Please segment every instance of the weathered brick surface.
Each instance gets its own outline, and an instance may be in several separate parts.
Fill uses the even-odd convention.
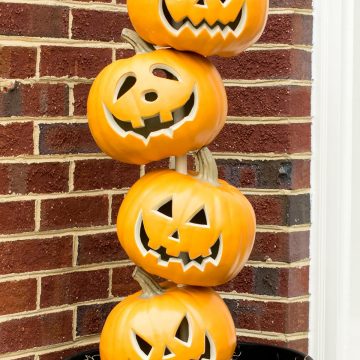
[[[64,116],[68,115],[68,87],[64,84],[46,84],[38,83],[33,85],[21,84],[17,84],[15,88],[6,93],[0,93],[0,116]]]
[[[309,315],[308,317],[309,304],[307,302],[293,303],[265,302],[241,300],[230,300],[226,299],[225,301],[232,313],[236,327],[244,329],[262,331],[273,331],[281,333],[289,334],[297,332],[304,332],[308,330]]]
[[[140,286],[131,276],[134,270],[134,266],[128,266],[126,267],[116,268],[113,270],[112,285],[112,295],[117,296],[127,296],[135,292],[140,290]]]
[[[35,226],[34,215],[35,209],[35,205],[34,201],[12,201],[8,202],[0,203],[0,233],[2,234],[19,233],[29,231],[33,231]]]
[[[54,269],[59,269],[71,266],[72,262],[72,236],[64,236],[45,239],[0,242],[0,274],[5,274],[27,272]]]
[[[116,225],[119,209],[124,198],[124,195],[115,195],[112,197],[111,216],[111,223]]]
[[[36,48],[30,47],[19,47],[5,46],[0,48],[0,77],[5,78],[30,78],[35,76],[36,66]]]
[[[25,123],[12,123],[4,125],[0,124],[0,156],[5,156],[3,157],[31,154],[33,153],[33,122],[27,122]],[[0,183],[2,183],[4,179],[0,179]],[[1,93],[0,95],[0,104],[1,102]],[[1,109],[1,103],[0,106]]]
[[[131,24],[128,18],[127,14],[118,12],[111,12],[77,9],[72,11],[73,16],[72,33],[72,37],[75,39],[80,39],[104,41],[121,41],[121,33],[123,28],[132,28]],[[107,21],[104,21],[105,17]]]
[[[282,7],[286,8],[287,7],[294,8],[307,9],[311,9],[312,7],[312,0],[270,0],[270,7]]]
[[[307,193],[302,195],[297,195],[287,196],[283,195],[273,196],[264,195],[266,196],[251,195],[247,196],[253,207],[254,208],[257,220],[257,224],[262,225],[269,224],[276,225],[289,226],[310,223],[310,197]]]
[[[46,353],[39,356],[39,360],[64,360],[69,358],[69,357],[84,351],[86,351],[94,349],[98,349],[98,344],[94,343],[96,344],[91,344],[86,346],[72,347],[70,349],[59,351],[53,351],[49,350],[49,353]]]
[[[72,311],[62,311],[54,313],[12,320],[0,323],[0,354],[27,349],[70,341],[72,338]]]
[[[41,49],[40,76],[51,76],[60,77],[64,76],[69,77],[80,77],[91,78],[96,76],[102,69],[102,68],[111,63],[112,55],[111,49],[69,47],[55,46],[43,46]]]
[[[2,3],[0,6],[0,34],[5,35],[30,36],[41,37],[55,37],[53,38],[67,37],[68,33],[69,13],[69,9],[66,7],[23,4],[10,4]]]
[[[212,61],[219,71],[223,79],[243,79],[247,80],[260,79],[286,79],[307,80],[311,80],[311,53],[300,50],[265,50],[263,51],[246,51],[238,56],[229,58],[217,57],[211,57]]]
[[[107,268],[102,270],[92,271],[84,271],[53,276],[49,276],[41,278],[41,300],[40,298],[41,307],[46,307],[57,306],[65,304],[70,304],[85,301],[106,298],[108,293],[108,272]]]
[[[110,312],[118,302],[104,303],[106,304],[93,305],[79,306],[77,313],[77,319],[76,332],[77,336],[84,336],[89,335],[96,334],[100,333],[107,317]]]
[[[41,208],[41,229],[44,230],[83,227],[88,227],[107,224],[107,220],[108,200],[107,196],[88,196],[84,197],[75,197],[59,199],[51,199],[42,201]]]
[[[290,86],[286,87],[280,86],[275,87],[226,87],[229,106],[228,115],[235,116],[262,116],[266,117],[287,116],[299,117],[310,116],[311,88],[306,86]]]
[[[293,262],[309,258],[309,231],[298,231],[300,232],[282,233],[275,233],[259,232],[257,233],[253,249],[249,259],[259,261],[265,261],[269,260],[283,262]]]
[[[103,233],[91,235],[85,235],[79,237],[78,254],[77,263],[80,265],[116,261],[127,259],[127,255],[120,245],[116,232],[112,232],[110,233]]]
[[[219,152],[264,153],[270,152],[279,153],[294,153],[309,152],[311,148],[311,125],[306,123],[294,124],[267,125],[262,124],[256,125],[227,124],[216,138],[210,146],[210,150]]]
[[[75,162],[74,183],[74,190],[81,190],[106,189],[118,189],[132,186],[135,181],[137,181],[140,175],[139,167],[135,165],[124,164],[114,160],[108,159],[102,160],[95,160],[79,161]]]
[[[78,116],[82,116],[86,115],[86,109],[87,99],[90,89],[91,85],[86,83],[87,84],[76,84],[73,91],[74,95],[74,115]]]
[[[310,160],[272,160],[242,161],[234,159],[217,160],[217,164],[220,178],[225,180],[236,187],[249,188],[280,189],[293,189],[306,188],[310,187]]]
[[[23,164],[0,164],[0,172],[2,176],[0,180],[0,194],[8,194],[13,193],[17,194],[40,193],[65,192],[68,191],[68,183],[69,163],[53,163]]]
[[[65,154],[88,153],[96,153],[100,151],[97,146],[91,135],[87,124],[40,124],[40,140],[39,142],[40,154]]]
[[[312,45],[312,31],[313,27],[312,24],[313,20],[311,16],[295,14],[274,14],[269,16],[265,30],[258,43],[272,43],[291,44]]]
[[[28,280],[16,281],[0,282],[0,292],[2,295],[0,303],[0,315],[10,314],[15,313],[26,311],[34,310],[36,307],[36,303],[37,283],[35,279],[26,279]]]

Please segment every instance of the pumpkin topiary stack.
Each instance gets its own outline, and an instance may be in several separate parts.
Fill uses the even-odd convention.
[[[216,163],[207,147],[224,125],[227,112],[226,94],[220,75],[205,55],[233,56],[244,50],[258,39],[264,28],[267,17],[268,0],[127,0],[130,19],[142,39],[133,31],[125,29],[122,36],[135,48],[136,55],[131,58],[116,61],[102,70],[93,83],[88,100],[88,120],[93,137],[102,150],[115,159],[132,164],[143,164],[175,155],[176,169],[155,171],[145,175],[132,186],[120,207],[117,225],[118,237],[127,254],[137,266],[133,275],[143,290],[130,296],[116,306],[107,318],[100,340],[101,360],[156,360],[167,359],[190,360],[231,360],[236,344],[235,327],[228,309],[223,301],[210,286],[220,285],[234,278],[240,271],[249,257],[255,237],[255,216],[251,205],[239,190],[218,178]],[[194,151],[198,172],[188,174],[186,158],[189,151]],[[157,275],[171,281],[159,285],[149,274]],[[176,48],[156,50],[151,44]]]

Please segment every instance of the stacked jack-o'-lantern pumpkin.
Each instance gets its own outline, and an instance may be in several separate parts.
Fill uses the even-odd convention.
[[[209,287],[223,284],[236,276],[245,264],[252,248],[255,234],[255,217],[251,205],[239,190],[218,178],[216,164],[207,146],[224,126],[227,110],[226,92],[216,68],[203,55],[229,56],[238,54],[257,40],[262,32],[267,18],[268,0],[128,0],[129,17],[135,28],[143,39],[156,45],[174,47],[157,50],[131,30],[124,29],[123,36],[134,48],[137,54],[131,58],[117,61],[106,67],[95,79],[88,98],[88,120],[93,137],[101,149],[115,159],[133,164],[143,164],[175,155],[175,169],[150,172],[137,181],[130,189],[119,211],[117,226],[119,240],[127,253],[137,266],[133,276],[141,285],[142,291],[128,297],[114,308],[107,319],[101,335],[100,352],[102,360],[156,360],[167,359],[190,360],[231,360],[236,343],[235,328],[229,312],[223,300]],[[196,173],[187,172],[186,156],[189,151],[194,151],[198,169]],[[156,283],[149,273],[171,280],[160,285]]]

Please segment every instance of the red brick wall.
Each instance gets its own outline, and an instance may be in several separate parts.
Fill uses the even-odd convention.
[[[112,60],[132,53],[120,39],[121,28],[130,24],[122,0],[105,0],[69,0],[65,1],[29,0],[25,3],[12,0],[0,4],[0,75],[1,79],[0,112],[0,357],[4,359],[58,360],[78,348],[90,347],[98,342],[98,334],[108,312],[122,297],[138,289],[131,279],[131,264],[117,242],[114,226],[117,210],[124,194],[140,175],[139,167],[114,162],[99,152],[90,135],[85,117],[87,92],[94,76]],[[211,146],[217,160],[221,176],[243,190],[253,204],[257,214],[258,230],[255,247],[247,266],[235,280],[219,288],[233,313],[239,337],[245,340],[285,345],[306,351],[308,334],[309,208],[311,53],[312,21],[311,0],[271,0],[271,11],[266,31],[258,43],[242,55],[228,59],[213,58],[224,79],[229,99],[229,116],[227,125]],[[147,169],[166,164],[152,164]]]

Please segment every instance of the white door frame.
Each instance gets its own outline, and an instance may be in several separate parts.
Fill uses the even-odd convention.
[[[317,360],[345,360],[360,359],[360,217],[360,127],[360,0],[314,0],[314,41],[313,74],[314,81],[313,96],[313,121],[312,204],[311,268],[310,283],[311,301],[310,328],[310,354]]]

